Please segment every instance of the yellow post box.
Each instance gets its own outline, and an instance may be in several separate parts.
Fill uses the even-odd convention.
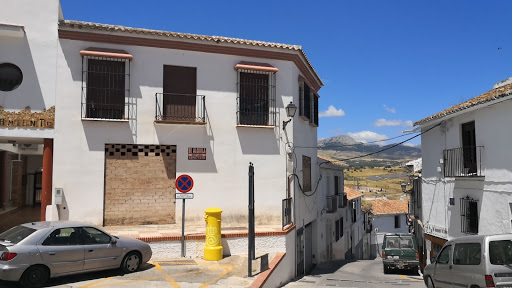
[[[212,207],[205,210],[206,215],[204,217],[207,224],[206,231],[206,241],[204,251],[204,260],[214,261],[221,260],[223,255],[223,248],[221,244],[221,216],[222,210],[216,207]]]

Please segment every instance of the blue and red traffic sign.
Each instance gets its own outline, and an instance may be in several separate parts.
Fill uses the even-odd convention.
[[[192,177],[188,175],[185,174],[180,176],[176,179],[175,185],[178,191],[185,193],[189,192],[193,187],[194,183]]]

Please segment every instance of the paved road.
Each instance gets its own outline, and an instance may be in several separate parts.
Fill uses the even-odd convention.
[[[382,260],[378,258],[374,260],[361,260],[353,262],[335,261],[328,264],[319,265],[312,271],[311,275],[306,276],[294,282],[289,283],[284,287],[337,287],[386,288],[397,287],[416,288],[425,287],[422,278],[416,273],[409,273],[405,271],[401,271],[390,274],[383,274]]]

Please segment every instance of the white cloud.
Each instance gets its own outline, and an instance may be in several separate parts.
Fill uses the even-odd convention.
[[[359,141],[365,143],[371,142],[388,139],[387,135],[380,134],[370,131],[359,131],[361,132],[356,132],[352,133],[352,132],[347,133],[348,135],[349,136],[353,138],[357,141]],[[376,143],[376,144],[381,145],[385,145],[384,141]]]
[[[388,107],[388,106],[384,104],[383,106],[385,109],[387,111],[394,114],[396,113],[396,109],[394,108]]]
[[[407,121],[399,120],[390,120],[382,118],[378,119],[372,124],[377,127],[390,126],[401,126],[412,127],[413,123],[411,120],[405,120]]]
[[[418,145],[414,145],[416,144],[406,142],[406,143],[401,144],[404,146],[411,147],[418,147]]]
[[[330,105],[327,110],[319,113],[319,117],[340,117],[345,116],[345,112],[340,108],[341,109],[337,109],[332,105]]]

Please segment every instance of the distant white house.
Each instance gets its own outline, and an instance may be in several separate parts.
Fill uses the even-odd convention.
[[[377,240],[380,245],[382,243],[383,235],[387,233],[408,233],[409,229],[407,225],[408,200],[368,200],[371,204],[370,214],[372,219],[371,222],[374,230],[377,231]]]
[[[421,127],[422,134],[421,141],[423,162],[421,196],[423,209],[421,220],[424,225],[424,236],[426,240],[427,255],[435,254],[446,241],[456,237],[474,234],[482,235],[508,233],[512,233],[512,155],[510,151],[512,116],[512,77],[497,84],[488,92],[414,123],[415,126]]]
[[[422,158],[417,158],[419,159],[413,160],[411,161],[406,163],[405,165],[408,170],[413,173],[421,172],[422,168]]]

